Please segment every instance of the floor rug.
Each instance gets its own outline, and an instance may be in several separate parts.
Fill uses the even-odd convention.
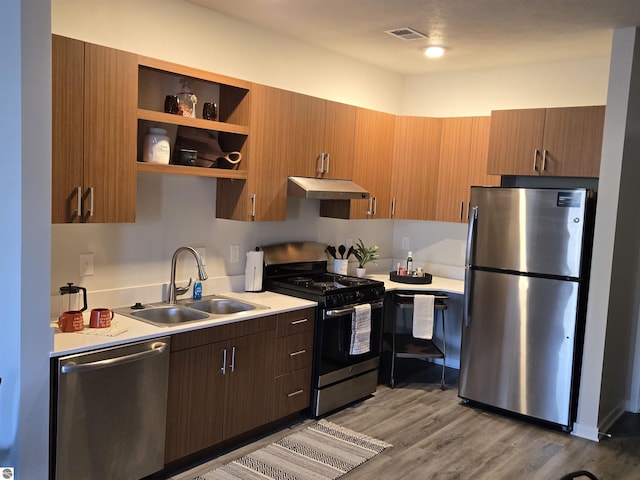
[[[253,479],[296,480],[325,480],[336,479],[370,459],[392,445],[324,420],[319,421],[278,441],[216,469],[194,478],[194,480],[249,480]]]

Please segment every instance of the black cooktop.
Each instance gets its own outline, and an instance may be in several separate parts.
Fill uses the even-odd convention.
[[[330,273],[322,273],[320,274],[287,277],[278,279],[278,282],[296,289],[303,290],[320,294],[333,293],[343,291],[347,291],[356,288],[375,286],[379,286],[381,282],[369,279],[342,275]]]

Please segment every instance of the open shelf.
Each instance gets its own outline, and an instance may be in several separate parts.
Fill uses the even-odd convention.
[[[165,165],[140,162],[136,162],[136,168],[138,172],[147,172],[165,174],[171,174],[197,176],[215,178],[221,178],[247,180],[247,170],[239,170],[216,168],[206,168],[190,166],[172,165],[173,164]]]

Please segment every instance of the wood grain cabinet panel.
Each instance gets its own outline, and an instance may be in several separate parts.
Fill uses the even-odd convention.
[[[437,118],[401,116],[396,118],[395,128],[393,162],[392,183],[392,209],[391,216],[396,219],[435,220],[435,215],[437,190],[438,182],[438,167],[440,159],[440,148],[442,124],[442,120]]]
[[[276,330],[277,317],[273,315],[256,319],[175,335],[176,342],[171,348],[165,455],[165,463],[169,463],[266,424],[273,419],[273,412]],[[220,341],[213,341],[217,338],[227,338]],[[240,336],[230,338],[234,333]]]
[[[288,160],[285,149],[290,145],[290,118],[292,93],[287,91],[253,83],[250,94],[251,98],[250,133],[248,149],[247,180],[221,178],[217,180],[216,217],[246,221],[277,221],[286,219]]]
[[[135,173],[137,90],[137,58],[134,54],[53,35],[52,40],[52,139],[52,223],[88,222],[97,223],[135,221],[135,199],[136,177]]]
[[[436,221],[464,222],[468,221],[470,188],[474,185],[500,185],[500,176],[486,175],[491,117],[467,117],[465,118],[448,118],[443,120],[441,151],[438,179],[438,190],[436,216]]]
[[[471,136],[473,119],[469,117],[449,118],[443,119],[441,148],[440,155],[436,209],[436,220],[461,222],[464,218],[465,202],[469,186],[468,175],[471,147]]]
[[[542,109],[509,110],[493,111],[491,117],[491,131],[487,172],[491,174],[504,175],[595,177],[599,176],[605,106],[588,106],[586,107],[565,107]]]
[[[290,117],[291,124],[289,142],[284,150],[290,161],[289,175],[322,178],[334,178],[351,179],[353,168],[353,158],[356,112],[356,107],[305,95],[293,93]]]
[[[315,307],[307,309],[278,314],[278,321],[276,347],[276,364],[274,380],[274,395],[272,413],[273,419],[276,420],[300,411],[310,406],[311,398],[311,368],[313,356]]]
[[[321,201],[320,216],[350,219],[386,219],[391,217],[391,180],[395,126],[395,116],[387,113],[358,108],[356,114],[353,172],[351,179],[356,183],[369,191],[371,198],[367,200],[335,200]]]

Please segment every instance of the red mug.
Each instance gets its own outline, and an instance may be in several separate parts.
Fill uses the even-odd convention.
[[[96,308],[91,311],[89,327],[92,328],[106,328],[111,326],[111,321],[114,317],[114,313],[110,310],[106,308]]]
[[[83,321],[83,315],[82,311],[66,311],[58,318],[58,326],[62,332],[73,332],[82,330],[84,328]]]

